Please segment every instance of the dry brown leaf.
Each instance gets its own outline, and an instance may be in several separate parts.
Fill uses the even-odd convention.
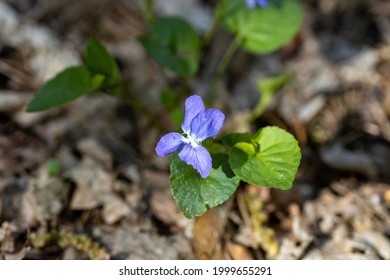
[[[111,188],[113,183],[113,179],[112,175],[105,171],[98,165],[93,162],[86,160],[81,163],[73,168],[66,172],[65,176],[75,181],[77,185],[76,190],[72,198],[71,205],[71,209],[76,210],[85,210],[92,209],[103,204],[104,197],[106,194],[111,192]]]
[[[195,219],[194,230],[194,235],[193,244],[197,260],[198,259],[204,260],[211,259],[217,260],[224,259],[222,254],[221,241],[220,231],[224,226],[224,221],[223,217],[224,213],[218,208],[213,208],[208,210],[204,215]]]
[[[154,232],[143,229],[143,225],[128,224],[123,221],[119,226],[115,227],[110,226],[96,227],[94,231],[94,236],[103,242],[110,250],[110,254],[113,259],[124,259],[157,260],[193,259],[194,258],[190,242],[189,240],[180,235],[162,236]]]
[[[280,248],[277,256],[276,259],[281,260],[293,260],[300,259],[304,256],[307,249],[311,242],[311,241],[308,240],[303,242],[299,242],[292,240],[288,238],[283,238],[280,244]]]
[[[29,98],[29,96],[23,93],[11,91],[5,91],[1,90],[0,93],[0,112],[5,113],[7,113],[18,110],[25,106]]]
[[[356,238],[368,244],[374,248],[382,259],[389,260],[390,258],[390,240],[384,234],[371,230],[369,230],[364,232],[356,234]]]
[[[39,170],[36,178],[30,181],[29,187],[33,195],[36,202],[36,206],[39,213],[39,217],[45,220],[55,220],[61,211],[67,206],[68,202],[68,197],[70,190],[70,186],[63,181],[59,176],[50,176],[46,165],[42,165],[42,166]]]
[[[191,238],[193,234],[193,220],[187,219],[179,210],[174,200],[171,192],[168,187],[165,191],[163,190],[154,191],[152,194],[151,200],[150,202],[152,211],[156,217],[158,219],[162,222],[169,227],[170,231],[177,234],[182,232],[186,237]]]
[[[113,161],[112,154],[95,139],[91,138],[87,138],[82,140],[78,143],[78,147],[79,151],[84,155],[82,156],[88,157],[95,161],[107,169],[111,170]]]
[[[129,215],[130,211],[130,209],[128,205],[117,195],[113,193],[109,193],[111,194],[107,194],[104,200],[103,204],[104,204],[102,213],[103,219],[107,224],[112,224]]]
[[[27,253],[29,252],[30,248],[31,247],[24,247],[19,251],[15,253],[9,254],[4,254],[4,256],[3,256],[5,260],[20,260],[24,259]],[[1,253],[0,255],[1,256]],[[1,257],[0,258],[1,260]]]
[[[252,254],[249,249],[241,245],[228,241],[226,244],[227,249],[231,256],[233,260],[254,260],[254,258]]]
[[[390,203],[390,189],[386,191],[384,195],[384,198],[387,203]]]

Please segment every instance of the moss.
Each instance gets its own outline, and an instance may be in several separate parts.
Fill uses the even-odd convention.
[[[72,232],[63,230],[61,231],[54,230],[50,232],[40,233],[34,232],[29,235],[29,241],[31,246],[37,249],[43,249],[48,246],[53,244],[57,245],[63,249],[70,247],[72,247],[78,250],[87,254],[90,259],[96,259],[103,255],[107,255],[105,249],[101,247],[98,243],[94,242],[90,237],[84,234],[76,234]]]

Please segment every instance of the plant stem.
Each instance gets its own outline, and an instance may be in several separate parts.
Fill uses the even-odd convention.
[[[215,15],[213,19],[212,23],[210,27],[203,38],[203,46],[207,46],[210,42],[213,35],[216,29],[218,23],[221,18],[221,14],[223,10],[225,4],[225,0],[221,0],[218,5],[216,9]]]
[[[145,18],[146,20],[149,25],[153,22],[154,18],[153,5],[154,7],[154,0],[148,0],[146,1],[145,14]]]
[[[219,86],[224,73],[225,73],[226,69],[230,62],[234,54],[237,50],[241,42],[241,37],[237,36],[230,44],[221,61],[217,69],[217,71],[212,82],[209,99],[210,107],[214,104]]]

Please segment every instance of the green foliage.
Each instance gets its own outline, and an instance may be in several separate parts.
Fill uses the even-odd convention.
[[[83,66],[78,66],[76,67],[67,68],[45,84],[28,105],[27,110],[29,112],[34,112],[41,111],[70,102],[81,96],[88,94],[90,86],[89,82],[90,80],[90,75],[87,69]]]
[[[105,76],[100,74],[95,74],[91,79],[90,83],[91,83],[90,87],[90,91],[93,92],[98,91],[102,86],[105,79]]]
[[[170,179],[173,196],[181,212],[188,218],[192,218],[196,216],[200,216],[210,208],[218,206],[224,202],[235,192],[240,180],[231,170],[228,163],[227,156],[222,154],[212,154],[213,162],[213,167],[208,178],[202,179],[196,170],[179,159],[177,152],[171,156],[171,166],[170,164],[171,175]]]
[[[292,80],[292,75],[290,74],[283,74],[278,76],[259,81],[257,84],[258,89],[262,92],[262,94],[268,95],[272,95],[274,94],[281,89]]]
[[[177,128],[181,127],[181,123],[182,123],[184,119],[184,115],[183,111],[176,107],[177,108],[173,108],[170,112],[170,120]]]
[[[61,169],[61,167],[60,162],[56,159],[50,159],[47,163],[46,165],[49,176],[56,176],[60,173]]]
[[[117,63],[113,57],[102,44],[95,39],[91,37],[88,41],[85,62],[85,64],[94,79],[93,88],[95,90],[99,89],[101,86],[106,87],[113,87],[118,85],[121,81],[120,76],[120,72]]]
[[[302,13],[300,6],[293,0],[281,0],[279,5],[270,4],[268,8],[263,9],[259,8],[253,9],[248,9],[245,4],[245,1],[230,0],[226,0],[223,13],[222,20],[223,25],[236,36],[240,38],[241,46],[248,52],[256,54],[265,54],[276,50],[288,42],[298,31],[301,23]]]
[[[291,188],[301,159],[300,149],[296,140],[291,134],[277,127],[267,127],[260,130],[254,137],[248,133],[235,133],[226,135],[219,141],[231,149],[228,155],[222,153],[221,144],[217,144],[209,139],[203,144],[210,150],[219,150],[219,154],[212,154],[213,166],[209,176],[203,179],[193,167],[181,161],[176,152],[171,156],[170,177],[172,193],[181,212],[188,218],[202,215],[208,209],[219,205],[227,200],[235,191],[241,180],[254,185],[287,190]]]
[[[116,93],[121,82],[119,69],[115,60],[109,53],[104,46],[95,39],[91,38],[88,42],[85,65],[70,67],[64,70],[47,82],[35,96],[28,105],[27,112],[34,112],[46,110],[72,101],[84,95],[101,90],[106,90],[107,93],[114,94]]]
[[[178,99],[173,91],[169,89],[165,89],[161,92],[160,99],[161,103],[168,109],[172,109],[178,106]]]
[[[292,75],[290,74],[283,74],[278,76],[270,78],[257,82],[257,87],[261,93],[261,97],[253,113],[254,117],[259,117],[265,110],[271,101],[273,96],[280,90],[289,83],[290,83],[292,79]]]
[[[155,21],[150,28],[150,32],[147,36],[140,38],[140,40],[149,56],[153,58],[156,62],[183,77],[189,77],[194,75],[198,69],[198,61],[201,44],[200,38],[197,32],[185,21],[179,18],[173,17],[163,17]]]
[[[252,137],[250,133],[232,133],[226,135],[221,139],[223,143],[224,144],[231,148],[232,147],[236,144],[240,142],[245,142],[250,143],[252,139]]]
[[[281,129],[276,127],[267,127],[260,130],[250,143],[246,142],[238,142],[232,147],[229,156],[229,162],[232,169],[237,176],[242,180],[253,185],[262,186],[286,190],[291,188],[300,162],[301,156],[300,149],[297,141],[292,135]]]
[[[172,90],[168,89],[164,89],[161,93],[160,98],[162,105],[166,108],[169,113],[169,117],[171,122],[175,125],[175,127],[179,128],[184,119],[184,112],[179,108],[178,104],[179,100],[178,98]]]

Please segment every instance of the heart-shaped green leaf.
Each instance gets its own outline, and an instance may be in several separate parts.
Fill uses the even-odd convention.
[[[201,45],[200,38],[197,32],[185,21],[179,18],[173,17],[163,17],[155,21],[150,28],[150,32],[147,36],[140,38],[140,40],[149,56],[153,58],[156,62],[181,76],[188,77],[192,76],[197,72],[198,66],[198,55]]]
[[[227,200],[235,191],[241,180],[236,176],[235,176],[228,163],[228,156],[221,154],[212,154],[213,166],[209,176],[206,178],[202,178],[196,170],[191,166],[181,161],[176,152],[171,157],[171,163],[170,167],[171,175],[170,179],[171,185],[171,190],[174,198],[181,212],[188,218],[192,218],[196,216],[200,216],[210,208],[218,206]]]
[[[241,39],[241,44],[243,48],[252,53],[259,54],[269,53],[281,47],[289,41],[299,29],[302,18],[302,12],[300,6],[293,0],[282,0],[275,2],[270,2],[267,8],[260,8],[250,9],[245,5],[245,1],[231,0],[226,0],[222,18],[223,25],[230,31]]]
[[[232,169],[237,176],[242,180],[253,185],[262,186],[286,190],[291,188],[298,169],[301,157],[300,149],[297,141],[291,134],[277,127],[267,127],[260,130],[251,143],[243,142],[239,142],[233,146],[229,154],[229,162]]]
[[[90,75],[87,69],[83,66],[77,66],[68,68],[61,72],[51,80],[49,80],[35,96],[28,105],[27,110],[29,112],[33,112],[42,111],[57,106],[70,102],[81,96],[88,94],[90,86]]]

